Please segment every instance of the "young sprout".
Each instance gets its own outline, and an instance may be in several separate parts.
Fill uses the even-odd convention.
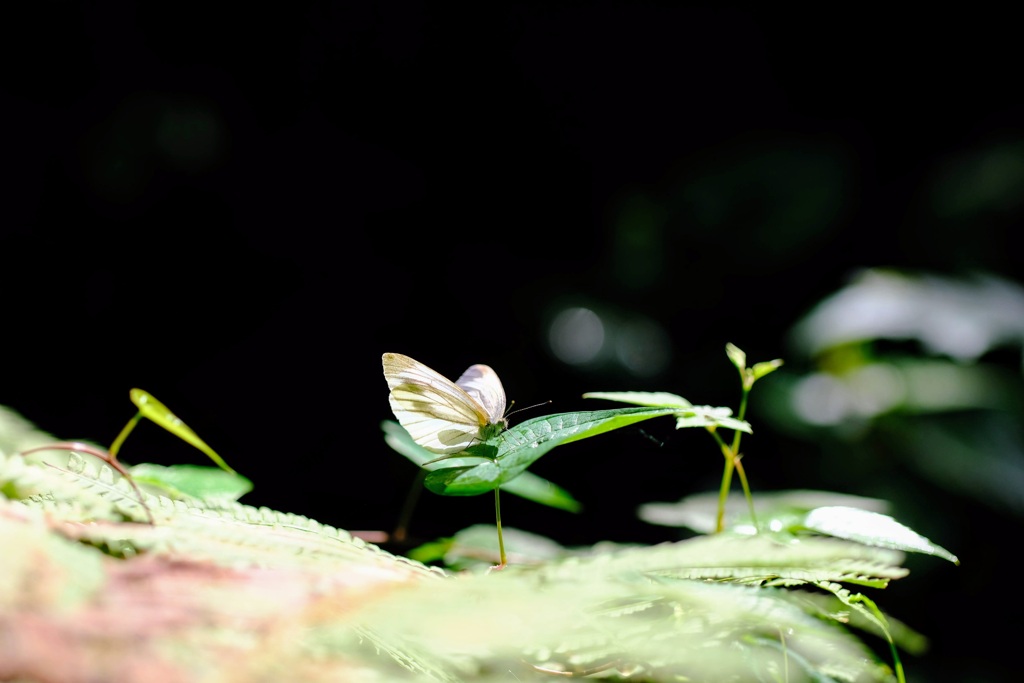
[[[121,446],[140,420],[144,417],[152,421],[204,453],[222,469],[232,474],[238,474],[229,465],[192,430],[163,404],[146,391],[134,387],[130,392],[130,399],[139,408],[139,412],[128,422],[110,446],[110,455],[115,458]]]
[[[101,459],[127,480],[132,487],[145,511],[149,525],[155,524],[152,514],[146,503],[143,495],[134,478],[117,459],[118,452],[128,436],[143,417],[147,418],[203,452],[215,462],[220,468],[233,475],[240,477],[223,459],[163,404],[146,391],[134,387],[130,392],[130,399],[139,408],[139,412],[131,418],[112,443],[107,452],[93,446],[79,442],[61,442],[32,448],[22,452],[23,455],[51,449],[73,451],[87,453]]]
[[[716,523],[716,531],[721,532],[724,528],[725,503],[731,483],[732,473],[734,469],[739,476],[745,497],[748,503],[752,522],[756,529],[757,523],[751,491],[741,461],[740,442],[743,431],[735,430],[731,444],[726,444],[712,426],[707,429],[716,440],[725,459],[725,466],[721,483]],[[740,406],[736,417],[740,420],[744,420],[750,391],[755,381],[775,370],[784,363],[781,359],[757,363],[751,367],[746,367],[746,353],[732,343],[726,343],[726,355],[738,370],[741,378],[742,392]]]
[[[783,362],[778,359],[747,367],[746,353],[731,343],[726,345],[727,355],[741,375],[742,395],[738,414],[733,418],[731,409],[706,406],[695,406],[681,396],[667,392],[590,392],[583,394],[584,398],[599,398],[647,406],[673,408],[677,410],[677,429],[688,427],[703,427],[715,440],[725,460],[725,464],[721,483],[716,525],[716,532],[724,530],[725,505],[734,469],[738,473],[748,503],[753,524],[757,525],[750,488],[741,461],[740,443],[742,433],[752,431],[744,419],[750,390],[757,380],[780,367]],[[720,428],[732,429],[734,435],[730,444],[725,442],[719,433]]]

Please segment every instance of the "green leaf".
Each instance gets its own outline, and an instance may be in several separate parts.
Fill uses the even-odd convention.
[[[874,603],[861,594],[854,594],[842,585],[829,582],[822,582],[814,585],[827,593],[799,591],[792,592],[799,600],[819,611],[819,617],[826,619],[838,619],[849,626],[890,641],[904,651],[920,656],[926,652],[929,646],[927,637],[891,615],[882,613]]]
[[[443,468],[428,474],[424,483],[428,489],[441,495],[478,495],[492,490],[521,475],[528,466],[557,446],[590,437],[656,417],[671,415],[679,411],[674,408],[623,408],[608,410],[557,414],[533,419],[511,428],[484,444],[467,449],[466,454],[487,458],[486,462],[472,466]]]
[[[792,528],[803,521],[808,512],[814,508],[841,505],[882,513],[888,512],[888,504],[883,500],[827,491],[809,490],[781,490],[777,491],[760,491],[754,497],[753,502],[759,524],[764,530]],[[690,495],[676,502],[654,502],[641,505],[637,515],[648,523],[667,526],[684,527],[701,534],[710,534],[715,532],[720,495],[720,491],[710,491]],[[754,534],[757,530],[749,516],[745,495],[735,492],[729,494],[726,501],[725,525],[727,529],[746,534]]]
[[[130,399],[139,408],[140,414],[201,451],[213,460],[222,470],[232,473],[236,473],[225,461],[182,421],[163,404],[146,391],[133,387],[130,391]]]
[[[691,427],[723,427],[752,434],[752,429],[748,422],[731,417],[732,411],[728,407],[694,406],[690,410],[680,411],[676,426],[679,429]]]
[[[502,485],[503,470],[494,461],[488,461],[475,466],[446,467],[429,473],[424,480],[424,484],[428,490],[440,495],[459,496],[472,496],[486,493]]]
[[[852,507],[840,506],[828,506],[814,509],[808,512],[800,526],[808,530],[873,546],[927,554],[937,556],[957,564],[959,560],[956,556],[887,515]]]
[[[731,362],[739,369],[741,373],[746,369],[746,353],[732,343],[726,343],[726,353]]]
[[[753,379],[756,380],[774,371],[783,365],[783,359],[775,359],[770,361],[756,363],[751,369]]]
[[[749,433],[753,433],[749,423],[731,417],[732,411],[728,407],[694,406],[683,397],[667,392],[589,392],[583,395],[584,398],[596,398],[659,408],[674,408],[678,417],[677,428],[719,426]]]
[[[550,481],[528,471],[523,471],[518,477],[502,484],[501,490],[511,493],[523,498],[551,507],[577,513],[582,510],[582,504],[574,498],[569,492]]]
[[[582,505],[569,492],[552,482],[530,472],[523,472],[520,476],[503,484],[500,489],[507,492],[543,505],[576,513],[582,509]],[[397,452],[418,465],[433,469],[460,467],[470,468],[481,463],[479,457],[465,458],[448,458],[441,462],[426,465],[429,461],[437,459],[437,454],[429,451],[415,443],[406,430],[394,421],[383,421],[381,426],[385,434],[385,442]]]
[[[667,392],[638,392],[629,391],[625,392],[590,392],[583,394],[583,398],[591,398],[602,399],[651,407],[668,407],[689,408],[692,404],[684,398],[675,394]]]
[[[495,540],[495,529],[493,525],[477,524],[459,531],[450,539],[443,558],[446,567],[454,569],[463,569],[477,565],[494,565],[498,558],[498,551]],[[504,526],[503,531],[504,541],[509,563],[518,567],[526,565],[538,565],[570,554],[562,545],[547,537],[512,527]]]
[[[253,488],[252,482],[244,476],[217,468],[185,464],[166,466],[148,463],[141,463],[130,468],[130,473],[136,481],[159,489],[171,498],[181,498],[182,494],[202,499],[223,499],[235,501]]]
[[[422,563],[438,562],[443,560],[446,554],[454,544],[454,539],[449,537],[425,543],[411,550],[406,554],[409,558]],[[493,527],[488,527],[491,531],[493,538]]]

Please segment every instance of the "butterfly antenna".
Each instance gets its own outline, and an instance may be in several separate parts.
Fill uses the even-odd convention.
[[[524,407],[516,410],[507,412],[505,416],[506,419],[512,415],[516,413],[520,412],[534,408],[544,405],[550,404],[554,401],[550,400],[544,402]],[[514,400],[510,403],[510,409],[514,404]]]

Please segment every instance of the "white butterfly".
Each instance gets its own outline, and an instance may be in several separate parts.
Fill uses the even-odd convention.
[[[459,452],[498,433],[508,426],[505,418],[506,396],[497,374],[489,366],[480,364],[471,365],[455,383],[423,364],[405,355],[385,352],[382,357],[383,369],[390,391],[389,399],[394,415],[417,444],[432,452],[443,454]]]

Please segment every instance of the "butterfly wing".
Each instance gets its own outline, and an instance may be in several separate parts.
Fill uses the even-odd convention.
[[[505,424],[504,416],[506,408],[506,395],[496,372],[487,365],[475,364],[467,369],[455,383],[476,400],[484,410],[487,415],[489,424]]]
[[[479,441],[484,430],[490,422],[488,410],[473,396],[460,386],[423,364],[407,356],[395,353],[384,353],[382,359],[384,374],[390,389],[389,401],[395,416],[417,444],[433,452],[444,454],[462,451]]]

